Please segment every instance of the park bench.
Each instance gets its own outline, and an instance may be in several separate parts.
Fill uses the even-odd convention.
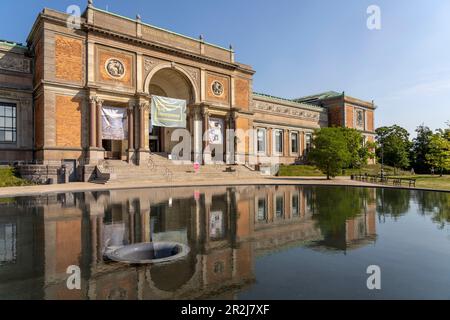
[[[399,186],[406,185],[411,188],[412,187],[416,187],[416,179],[408,178],[393,177],[377,175],[360,174],[356,174],[351,176],[351,179],[354,180],[366,182],[376,183],[387,184],[387,185],[391,184],[395,186]]]

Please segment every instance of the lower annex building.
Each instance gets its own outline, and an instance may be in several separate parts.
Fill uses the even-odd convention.
[[[267,157],[276,157],[280,163],[303,163],[315,129],[330,126],[343,126],[360,130],[369,142],[374,140],[374,102],[365,101],[332,91],[296,99],[285,99],[253,92],[252,87],[254,71],[252,67],[235,61],[233,48],[222,47],[156,27],[142,22],[138,15],[134,20],[96,8],[90,0],[77,28],[72,27],[68,14],[45,8],[38,16],[24,45],[6,41],[0,41],[0,163],[21,163],[29,171],[47,170],[47,176],[57,175],[57,171],[63,163],[71,169],[70,181],[88,181],[95,178],[96,167],[107,159],[123,160],[136,166],[147,162],[151,154],[168,154],[178,142],[171,139],[176,126],[154,126],[159,117],[171,120],[179,116],[183,117],[183,126],[189,134],[190,142],[189,159],[203,164],[218,153],[226,163],[256,164],[263,163]],[[245,132],[252,130],[256,133],[250,137],[227,139],[228,129]],[[161,98],[160,110],[153,106],[155,98]],[[174,102],[181,102],[180,109],[175,108]]]

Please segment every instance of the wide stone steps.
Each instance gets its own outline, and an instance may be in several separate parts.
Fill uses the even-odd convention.
[[[259,172],[252,171],[244,166],[238,165],[213,164],[201,166],[197,174],[194,170],[193,164],[179,164],[164,157],[157,155],[151,155],[149,162],[140,166],[117,160],[107,160],[97,167],[97,178],[92,182],[100,184],[140,181],[159,182],[182,181],[198,181],[202,180],[236,178],[248,179],[261,177]]]

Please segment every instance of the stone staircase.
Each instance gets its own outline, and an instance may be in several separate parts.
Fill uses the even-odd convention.
[[[118,160],[106,160],[99,164],[96,169],[96,179],[92,182],[100,184],[105,184],[121,182],[131,182],[135,181],[144,182],[153,182],[192,181],[197,181],[215,179],[248,179],[261,178],[260,172],[254,171],[242,165],[211,164],[201,166],[198,173],[195,173],[194,168],[192,163],[184,163],[180,161],[173,161],[168,159],[166,154],[150,154],[148,162],[144,164],[139,165],[130,164],[124,161]]]

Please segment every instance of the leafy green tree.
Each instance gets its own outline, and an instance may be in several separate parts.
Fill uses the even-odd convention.
[[[410,204],[411,196],[410,190],[400,189],[380,188],[376,190],[377,207],[377,211],[380,217],[388,216],[392,217],[396,220],[400,217],[406,214],[410,208]]]
[[[432,221],[437,224],[440,229],[444,229],[450,222],[450,193],[440,192],[416,191],[415,198],[419,206],[420,212],[424,215],[431,216]]]
[[[435,168],[439,170],[441,177],[444,171],[450,170],[450,141],[446,139],[444,135],[440,133],[437,133],[432,135],[429,145],[429,151],[426,155],[426,159],[428,163],[431,167]]]
[[[313,142],[314,148],[308,153],[308,160],[319,168],[322,172],[326,174],[328,179],[337,175],[341,172],[343,168],[347,167],[351,158],[343,131],[338,128],[322,128],[316,132]]]
[[[441,134],[444,138],[450,141],[450,121],[447,121],[446,123],[448,127],[444,129],[438,129],[437,132]]]
[[[347,168],[360,168],[367,164],[368,157],[373,157],[373,155],[370,148],[375,147],[370,143],[364,143],[364,138],[360,131],[355,129],[347,128],[340,127],[339,130],[341,130],[345,138],[347,145],[348,150],[350,154],[350,158]]]
[[[367,212],[367,207],[375,202],[373,195],[370,189],[364,188],[342,187],[337,188],[328,186],[329,187],[312,187],[312,200],[308,203],[313,213],[313,218],[320,230],[324,238],[319,244],[340,249],[345,250],[347,245],[346,240],[346,222]]]
[[[381,127],[376,129],[376,139],[378,146],[376,152],[379,159],[383,158],[384,163],[394,167],[395,169],[400,168],[407,168],[409,165],[409,153],[411,145],[409,138],[409,134],[407,130],[397,125],[395,125],[388,127]]]
[[[413,168],[416,172],[425,173],[430,173],[430,167],[426,159],[426,155],[429,151],[429,144],[433,133],[428,126],[421,125],[416,128],[417,137],[413,139],[412,147],[411,152],[411,160]]]

